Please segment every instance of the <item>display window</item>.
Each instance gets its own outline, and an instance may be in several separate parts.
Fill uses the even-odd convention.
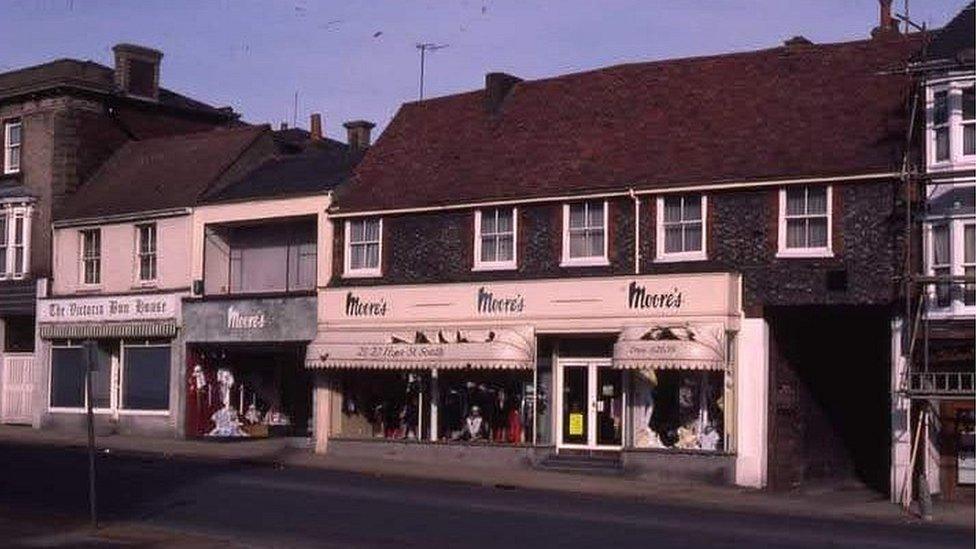
[[[300,344],[255,344],[251,345],[193,345],[188,348],[186,373],[187,393],[186,431],[188,436],[215,438],[262,438],[278,436],[308,436],[311,411],[311,385],[309,373],[303,367],[304,346]]]
[[[520,444],[531,443],[533,439],[532,427],[534,391],[532,371],[446,371],[440,374],[438,381],[438,440],[479,442],[505,444]]]
[[[104,339],[96,341],[96,367],[92,374],[91,395],[87,394],[85,379],[87,366],[84,348],[80,340],[61,340],[52,343],[51,366],[50,408],[62,411],[84,411],[90,399],[94,411],[101,413],[158,413],[165,414],[169,412],[171,351],[169,343],[164,341]]]
[[[631,377],[632,397],[632,444],[634,448],[713,451],[725,450],[725,404],[724,373],[715,371],[655,370],[634,370]]]
[[[342,373],[339,377],[339,388],[341,395],[341,408],[337,424],[333,424],[333,434],[345,438],[370,438],[420,440],[429,433],[430,385],[430,372],[410,371],[390,371],[362,372],[352,371]]]

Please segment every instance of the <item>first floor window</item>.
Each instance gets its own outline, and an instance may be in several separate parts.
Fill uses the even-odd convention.
[[[96,285],[100,283],[101,250],[100,233],[100,229],[81,230],[82,246],[82,259],[83,281],[85,284]]]
[[[823,186],[793,186],[780,191],[780,253],[784,255],[826,255],[830,253],[831,188]]]
[[[22,145],[22,123],[18,121],[8,122],[4,124],[4,173],[10,174],[19,172],[21,167]]]
[[[933,97],[933,108],[932,115],[933,129],[935,137],[935,159],[938,161],[947,160],[950,155],[949,100],[948,91],[945,90],[936,92]]]
[[[476,267],[485,268],[515,268],[516,216],[516,210],[512,208],[494,208],[476,211],[475,224],[476,228],[475,247]]]
[[[932,243],[931,268],[933,276],[949,276],[951,273],[951,242],[949,225],[942,225],[932,226]],[[951,303],[951,285],[947,282],[940,282],[936,284],[936,302],[939,307],[948,307]]]
[[[29,205],[8,205],[0,210],[0,279],[11,278],[19,279],[27,276],[29,263],[29,241],[30,221],[32,209]]]
[[[961,112],[963,136],[963,155],[972,155],[976,154],[976,91],[976,86],[970,86],[962,90],[962,105]]]
[[[377,275],[380,269],[381,251],[381,231],[382,223],[379,218],[370,219],[352,220],[346,222],[346,267],[345,272],[350,275],[363,274]]]
[[[964,227],[964,241],[963,274],[969,279],[976,277],[976,224],[966,224]],[[964,288],[963,303],[968,306],[976,305],[976,283],[970,282],[966,282]]]
[[[564,263],[575,263],[590,264],[594,262],[599,263],[606,263],[607,257],[607,203],[603,201],[590,201],[564,205]]]
[[[666,196],[658,199],[658,237],[661,241],[658,247],[658,258],[664,258],[673,257],[680,258],[704,257],[704,219],[705,197],[701,195],[680,195],[678,196]]]
[[[137,254],[138,262],[139,280],[143,282],[152,281],[157,278],[157,227],[155,223],[137,225]]]

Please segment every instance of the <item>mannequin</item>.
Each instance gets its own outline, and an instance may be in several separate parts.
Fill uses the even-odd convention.
[[[487,425],[482,416],[479,406],[472,406],[465,421],[462,437],[463,440],[483,440],[487,438]]]
[[[208,436],[221,437],[245,437],[249,436],[240,429],[241,424],[238,415],[238,411],[231,406],[231,390],[235,382],[234,376],[229,370],[221,368],[217,373],[217,379],[221,400],[223,407],[215,412],[211,417],[214,422],[215,426],[208,434]]]
[[[654,394],[657,384],[657,376],[653,370],[635,370],[636,401],[634,443],[635,447],[642,448],[660,448],[664,446],[658,434],[650,427],[655,405]]]

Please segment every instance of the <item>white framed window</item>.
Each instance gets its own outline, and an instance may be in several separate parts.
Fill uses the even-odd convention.
[[[346,221],[345,225],[344,268],[343,277],[370,277],[381,276],[382,240],[382,218],[368,218],[364,219]]]
[[[805,186],[797,185],[780,189],[779,194],[778,250],[777,257],[832,257],[832,188],[828,186]]]
[[[494,270],[517,269],[517,208],[495,208],[476,210],[474,222],[475,231],[474,246],[474,263],[473,270]]]
[[[609,207],[607,201],[588,201],[563,204],[562,266],[596,266],[609,265],[608,254],[608,211]]]
[[[100,229],[89,229],[80,231],[81,243],[81,253],[82,283],[86,285],[100,285],[101,251],[101,234]]]
[[[154,282],[157,278],[157,225],[153,223],[142,224],[136,225],[136,252],[138,281],[141,283],[149,283]]]
[[[928,120],[927,125],[928,144],[927,151],[928,165],[931,170],[952,169],[953,165],[960,162],[973,163],[976,159],[976,80],[970,77],[933,83],[927,89]]]
[[[927,275],[933,276],[976,277],[976,217],[940,219],[927,223],[925,233]],[[964,314],[969,315],[976,312],[976,284],[967,282],[946,282],[930,284],[927,290],[929,298],[930,310],[937,316]]]
[[[17,204],[0,207],[0,279],[24,279],[29,273],[30,232],[33,207],[29,205]]]
[[[21,169],[22,147],[23,138],[22,133],[23,124],[19,121],[4,122],[4,174],[18,173]]]
[[[660,196],[656,201],[656,262],[702,260],[707,259],[706,246],[707,239],[706,228],[707,197],[700,194]]]

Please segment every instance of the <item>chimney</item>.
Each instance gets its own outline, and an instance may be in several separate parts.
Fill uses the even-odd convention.
[[[321,113],[312,113],[310,116],[310,139],[313,141],[321,141],[323,137]]]
[[[486,73],[485,82],[485,98],[484,96],[485,107],[488,112],[497,112],[504,100],[515,85],[522,81],[520,78],[501,72]]]
[[[279,127],[279,131],[283,131],[288,129],[289,127],[287,122],[283,121],[281,121]]]
[[[160,66],[163,53],[157,50],[137,45],[122,43],[113,47],[115,61],[114,76],[116,87],[126,95],[145,99],[158,100],[160,73]]]
[[[363,120],[356,120],[344,123],[343,125],[347,130],[348,142],[351,152],[364,152],[371,144],[370,135],[371,131],[375,124],[371,122]]]
[[[874,39],[880,36],[887,36],[899,33],[898,27],[899,23],[892,15],[891,11],[893,0],[879,0],[879,25],[871,31],[871,35]]]

